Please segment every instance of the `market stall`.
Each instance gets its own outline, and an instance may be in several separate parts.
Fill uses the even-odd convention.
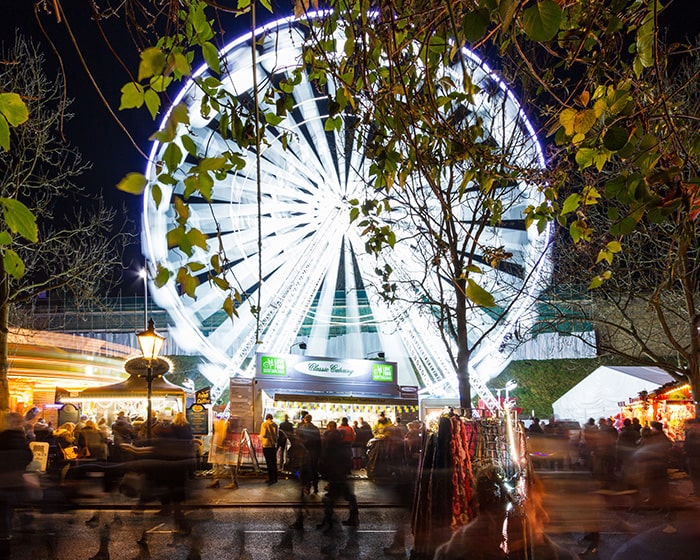
[[[637,398],[631,398],[628,404],[623,404],[619,418],[638,418],[643,426],[649,425],[652,421],[658,421],[662,423],[667,434],[673,441],[685,441],[684,425],[687,420],[695,417],[695,409],[689,383],[670,382],[651,392],[641,391]]]
[[[135,357],[125,362],[124,367],[129,377],[121,382],[104,386],[88,388],[76,394],[63,395],[60,399],[62,403],[69,403],[78,407],[81,413],[97,420],[103,417],[111,424],[118,412],[124,411],[131,420],[140,419],[145,420],[147,415],[148,371],[146,361],[140,357]],[[151,372],[152,379],[151,384],[152,408],[155,413],[170,416],[185,410],[187,392],[182,388],[167,381],[164,376],[170,369],[170,363],[162,358],[152,361]]]
[[[323,429],[330,420],[338,421],[343,417],[349,418],[351,423],[361,417],[373,426],[382,412],[393,420],[398,417],[405,423],[418,418],[418,406],[417,387],[398,386],[397,381],[396,363],[376,360],[333,359],[296,355],[274,356],[258,354],[255,383],[256,399],[254,427],[258,427],[266,413],[271,413],[280,420],[287,414],[293,421],[299,420],[300,412],[305,411],[313,415],[315,425]]]
[[[498,501],[503,519],[502,534],[492,534],[494,550],[482,551],[486,557],[506,556],[517,549],[531,554],[521,557],[532,557],[533,529],[537,524],[531,516],[530,499],[530,488],[533,481],[522,424],[518,422],[515,413],[507,413],[500,417],[478,419],[464,418],[452,413],[445,413],[427,424],[423,440],[422,459],[415,488],[412,510],[412,527],[414,538],[414,548],[410,557],[420,560],[433,558],[437,548],[458,535],[459,531],[467,531],[481,514],[486,515],[486,502],[478,503],[484,496],[474,499],[481,491],[493,491],[491,498]],[[490,475],[490,482],[486,487],[482,483],[486,474]]]

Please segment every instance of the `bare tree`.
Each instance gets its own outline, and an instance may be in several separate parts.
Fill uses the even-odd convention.
[[[106,287],[121,267],[121,250],[126,239],[121,232],[114,234],[115,211],[106,207],[100,195],[86,192],[75,184],[75,179],[89,167],[78,151],[63,138],[61,133],[63,120],[71,116],[66,112],[70,102],[63,97],[61,78],[50,80],[44,72],[44,58],[37,46],[17,35],[14,46],[2,54],[3,65],[0,69],[0,82],[4,90],[18,93],[29,108],[30,117],[26,123],[12,130],[11,151],[0,153],[0,197],[6,201],[19,201],[34,215],[38,231],[38,241],[34,242],[3,231],[3,256],[11,252],[19,256],[19,260],[0,259],[0,409],[8,409],[8,332],[23,325],[17,322],[22,314],[12,312],[19,306],[31,304],[41,292],[54,291],[72,297],[78,304],[99,301],[106,292]],[[8,270],[8,262],[16,265]]]

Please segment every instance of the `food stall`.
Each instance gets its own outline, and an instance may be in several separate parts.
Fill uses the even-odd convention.
[[[300,411],[306,411],[312,415],[317,426],[324,428],[328,421],[348,417],[351,423],[361,417],[372,426],[382,412],[393,421],[398,417],[405,423],[417,419],[419,410],[416,386],[399,386],[397,382],[397,363],[378,360],[342,359],[296,355],[273,356],[258,352],[255,385],[255,425],[257,429],[265,414],[271,413],[281,420],[286,413],[292,421],[299,421]]]
[[[124,365],[125,371],[131,375],[122,382],[104,386],[88,388],[76,394],[70,393],[60,396],[61,403],[76,405],[80,409],[80,413],[96,419],[103,417],[111,424],[118,412],[123,411],[132,421],[138,418],[145,421],[147,414],[148,374],[148,365],[142,357],[135,357],[126,361]],[[151,392],[152,409],[155,413],[170,416],[185,411],[186,398],[186,390],[167,381],[164,376],[170,370],[170,364],[166,359],[158,358],[151,363]]]
[[[662,423],[669,438],[675,441],[681,441],[685,440],[684,427],[686,420],[695,417],[695,409],[689,383],[674,382],[666,384],[651,392],[642,391],[637,398],[630,399],[629,403],[622,403],[621,418],[638,418],[643,427],[653,421],[658,421]]]

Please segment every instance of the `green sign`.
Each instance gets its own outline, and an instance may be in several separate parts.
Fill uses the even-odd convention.
[[[372,364],[372,381],[387,382],[393,382],[393,366],[388,364]]]
[[[265,375],[286,376],[286,360],[283,358],[271,356],[262,356],[261,361],[261,373]]]

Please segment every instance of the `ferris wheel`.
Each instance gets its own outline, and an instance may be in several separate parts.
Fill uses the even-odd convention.
[[[365,242],[358,227],[349,220],[350,200],[364,197],[366,165],[364,154],[347,144],[344,131],[328,132],[324,127],[328,113],[328,96],[305,79],[294,88],[294,108],[278,127],[269,127],[259,155],[262,200],[258,211],[258,163],[254,148],[244,151],[245,167],[215,181],[211,204],[190,199],[192,226],[213,237],[219,227],[226,256],[243,298],[233,322],[222,310],[225,294],[205,281],[196,288],[196,299],[179,293],[173,281],[151,292],[157,304],[168,311],[171,321],[169,331],[183,350],[205,355],[210,365],[201,372],[212,382],[214,397],[226,388],[232,375],[253,377],[256,351],[287,353],[303,340],[308,355],[341,358],[363,358],[379,350],[399,365],[400,384],[419,384],[425,394],[446,395],[456,394],[456,379],[438,325],[415,305],[386,305],[376,290],[376,260],[365,252]],[[525,320],[539,282],[549,274],[546,255],[550,233],[524,227],[524,207],[540,202],[537,186],[522,180],[503,189],[504,213],[499,223],[488,227],[484,237],[490,246],[500,246],[512,255],[510,267],[484,271],[483,286],[492,292],[507,316],[494,330],[494,316],[475,308],[472,322],[476,336],[489,329],[470,362],[473,384],[481,397],[492,406],[496,402],[485,387],[485,380],[498,374],[508,364],[507,342],[517,324]],[[274,22],[229,44],[220,53],[226,88],[243,103],[254,96],[253,75],[266,80],[282,79],[298,67],[307,27],[290,18]],[[464,51],[473,83],[489,92],[478,95],[471,112],[483,120],[489,135],[518,166],[544,168],[544,161],[535,133],[514,96],[482,60],[468,50]],[[208,251],[197,250],[192,257],[166,246],[166,233],[175,226],[177,215],[169,204],[155,205],[149,188],[144,195],[143,248],[150,265],[157,263],[173,271],[190,261],[207,262],[218,248],[214,242]],[[189,132],[201,151],[228,147],[218,133],[218,113],[201,114],[201,91],[191,80],[174,101],[188,105],[190,116]],[[409,281],[425,268],[420,245],[400,242],[387,258],[405,290],[416,290]],[[404,238],[416,237],[405,206],[417,192],[396,195],[388,221]],[[155,180],[164,147],[155,142],[146,174],[150,182]],[[467,223],[475,210],[466,199],[457,218]],[[163,201],[182,194],[185,186],[180,183],[163,192]],[[446,67],[452,79],[461,82],[461,73]],[[255,75],[251,55],[251,42],[256,41]],[[292,132],[290,142],[282,142],[282,129]],[[195,78],[207,77],[205,66],[195,74]],[[416,377],[401,379],[402,370]],[[436,205],[427,194],[423,203]],[[258,314],[251,312],[260,303]]]

